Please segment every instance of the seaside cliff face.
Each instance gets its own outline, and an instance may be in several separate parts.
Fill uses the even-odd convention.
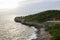
[[[39,30],[37,31],[37,39],[33,39],[33,40],[56,40],[59,39],[60,35],[59,36],[56,33],[60,33],[60,32],[57,32],[59,29],[57,28],[57,31],[55,27],[58,26],[59,27],[60,26],[59,24],[60,24],[60,21],[59,20],[60,20],[60,10],[48,10],[48,11],[41,12],[33,15],[29,15],[24,17],[15,17],[15,21],[24,24],[24,25],[33,26]],[[53,30],[56,30],[56,32],[54,32]],[[51,38],[51,36],[54,36]],[[57,23],[58,25],[56,25]],[[54,29],[52,30],[52,28]],[[52,26],[52,27],[49,26]],[[41,36],[41,35],[43,35]],[[43,38],[41,39],[41,38]],[[52,22],[51,21],[52,21]],[[50,29],[51,28],[51,29]],[[47,30],[47,31],[46,31]],[[51,30],[51,31],[50,30]],[[55,33],[55,34],[54,33]],[[54,35],[53,35],[54,34]],[[58,37],[58,38],[57,38]]]
[[[26,16],[22,17],[24,16],[20,17],[16,17],[15,20],[16,21],[18,21],[21,22],[19,21],[24,22],[22,21],[27,22],[33,22],[40,23],[48,21],[51,21],[60,20],[60,10],[47,10],[49,11],[45,11],[34,14]]]
[[[15,22],[19,22],[23,24],[31,26],[36,26],[34,27],[40,28],[42,25],[40,24],[46,25],[50,24],[48,25],[52,24],[56,24],[54,23],[56,22],[50,22],[53,21],[59,21],[57,22],[55,23],[57,24],[59,24],[60,16],[60,10],[48,10],[46,11],[40,12],[36,14],[26,16],[22,17],[24,16],[19,17],[15,17],[14,21],[15,19]],[[39,27],[37,27],[37,26],[38,26]]]
[[[31,39],[34,40],[50,40],[50,35],[49,37],[50,34],[49,33],[45,31],[45,25],[43,24],[31,22],[27,22],[26,20],[26,22],[19,20],[21,21],[16,21],[20,19],[16,18],[18,19],[16,20],[15,21],[23,24],[31,27],[32,26],[33,26],[37,29],[36,33],[37,37],[36,39]],[[48,38],[47,39],[47,37],[48,37]]]

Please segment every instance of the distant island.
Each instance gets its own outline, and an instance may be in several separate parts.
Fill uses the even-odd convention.
[[[15,16],[15,20],[14,18],[15,22],[18,22],[26,25],[33,26],[34,26],[38,29],[39,29],[43,26],[40,25],[45,25],[45,31],[48,31],[51,35],[51,39],[49,40],[60,40],[60,10],[48,10],[46,11],[45,11],[34,14],[26,16],[16,17]],[[49,22],[49,23],[48,24],[48,22]],[[50,24],[51,24],[51,25],[50,26]]]

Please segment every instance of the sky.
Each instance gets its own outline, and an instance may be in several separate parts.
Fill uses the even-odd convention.
[[[0,14],[13,14],[26,15],[34,14],[42,11],[49,10],[60,10],[60,0],[0,0]]]

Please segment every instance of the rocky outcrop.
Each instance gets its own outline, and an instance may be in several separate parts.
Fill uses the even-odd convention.
[[[36,35],[37,33],[37,38],[35,39],[31,39],[34,40],[49,40],[50,38],[50,37],[49,33],[45,31],[45,25],[43,24],[31,22],[28,22],[23,19],[17,18],[15,18],[15,22],[21,23],[25,25],[27,25],[31,27],[32,26],[34,26],[37,30]]]
[[[14,21],[20,23],[24,24],[25,25],[31,26],[35,26],[35,28],[40,28],[41,25],[42,27],[42,24],[33,22],[28,22],[23,19],[22,19],[19,17],[15,17]]]

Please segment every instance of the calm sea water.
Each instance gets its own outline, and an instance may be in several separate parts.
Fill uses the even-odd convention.
[[[36,29],[33,27],[26,26],[20,23],[16,23],[14,20],[14,19],[16,15],[0,15],[0,40],[30,40],[34,38],[35,39],[36,38],[36,34],[35,33]]]

